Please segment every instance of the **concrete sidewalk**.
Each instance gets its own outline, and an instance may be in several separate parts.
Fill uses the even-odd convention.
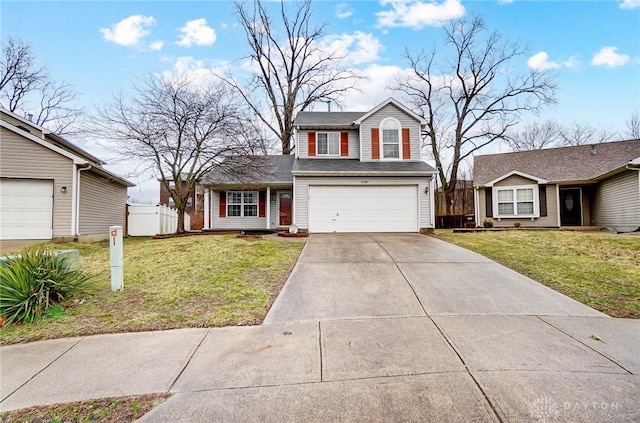
[[[311,236],[292,274],[262,326],[175,330],[160,332],[107,335],[30,343],[0,348],[1,410],[94,398],[170,391],[175,395],[140,420],[144,422],[273,421],[321,421],[546,422],[640,421],[640,321],[610,318],[476,254],[422,235],[356,235]]]

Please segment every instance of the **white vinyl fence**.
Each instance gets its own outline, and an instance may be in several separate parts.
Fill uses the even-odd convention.
[[[178,215],[177,210],[163,205],[140,205],[134,204],[128,206],[128,236],[150,236],[174,233],[177,229]],[[190,230],[190,216],[185,213],[185,230]]]

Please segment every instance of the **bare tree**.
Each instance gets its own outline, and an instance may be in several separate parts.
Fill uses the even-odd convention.
[[[557,122],[552,120],[548,120],[541,123],[536,123],[529,125],[518,131],[506,137],[507,144],[515,151],[522,151],[535,150],[557,146],[561,140],[562,126]]]
[[[638,112],[634,112],[626,122],[626,131],[624,134],[625,137],[631,139],[640,139],[640,115]]]
[[[615,131],[611,131],[603,128],[597,128],[587,124],[574,123],[571,125],[561,128],[560,135],[560,143],[564,146],[575,146],[589,144],[594,144],[609,141],[617,137],[618,135]]]
[[[256,161],[248,161],[239,166],[236,160],[225,160],[233,157],[264,153],[264,139],[256,138],[258,134],[244,130],[252,125],[243,112],[243,105],[239,103],[228,86],[220,81],[209,84],[164,76],[150,75],[134,83],[129,98],[120,94],[112,97],[112,101],[99,109],[96,118],[96,135],[115,142],[114,150],[127,157],[141,161],[157,174],[173,200],[179,215],[177,233],[184,232],[184,216],[189,194],[207,173],[214,172],[223,175],[238,176],[251,171],[252,167],[261,165]]]
[[[276,24],[262,0],[253,0],[250,6],[243,2],[235,2],[235,9],[239,24],[244,30],[251,53],[248,57],[253,74],[247,84],[242,84],[229,75],[224,79],[230,83],[269,130],[279,138],[282,148],[282,154],[288,154],[292,151],[293,121],[296,113],[310,107],[314,102],[331,100],[339,104],[342,95],[352,88],[357,78],[353,72],[340,68],[343,57],[335,51],[325,51],[320,43],[325,35],[326,23],[314,26],[312,22],[311,0],[303,0],[299,2],[280,1]]]
[[[70,85],[64,82],[60,83],[52,81],[45,67],[38,67],[31,45],[16,38],[9,37],[2,44],[2,53],[0,75],[0,97],[2,101],[2,106],[13,112],[18,112],[29,117],[35,123],[42,126],[50,126],[55,133],[69,135],[75,133],[73,125],[82,114],[81,110],[72,106],[77,94]]]
[[[398,88],[406,93],[413,105],[421,112],[427,123],[424,136],[425,144],[434,158],[446,201],[446,213],[450,214],[460,163],[476,151],[497,141],[505,139],[508,130],[518,123],[520,116],[523,112],[535,112],[545,105],[554,102],[555,85],[553,75],[547,71],[521,74],[512,71],[509,63],[526,55],[526,50],[517,43],[505,42],[496,31],[487,35],[483,19],[476,17],[471,20],[454,20],[444,27],[445,42],[441,47],[452,49],[449,56],[440,57],[437,46],[429,52],[422,52],[416,55],[406,52],[411,71],[411,78],[398,81]]]

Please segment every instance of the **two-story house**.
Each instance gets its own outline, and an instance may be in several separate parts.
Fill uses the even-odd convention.
[[[353,232],[424,232],[434,228],[434,169],[421,160],[421,131],[425,124],[424,120],[394,99],[389,99],[367,112],[300,112],[295,119],[295,156],[266,156],[249,159],[259,161],[260,172],[235,178],[213,175],[203,182],[205,189],[205,229],[285,229],[294,224],[299,230],[314,233]]]

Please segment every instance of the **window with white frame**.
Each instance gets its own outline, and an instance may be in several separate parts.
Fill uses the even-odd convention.
[[[340,137],[339,133],[335,132],[318,132],[317,135],[317,155],[340,155]]]
[[[535,186],[518,186],[516,187],[498,187],[494,188],[496,192],[498,217],[520,216],[527,217],[532,217],[536,215]]]
[[[400,158],[401,140],[400,133],[401,127],[398,121],[392,118],[388,118],[383,120],[380,126],[382,137],[382,158],[387,159]]]
[[[258,216],[258,191],[231,191],[227,193],[227,217],[254,217]]]

